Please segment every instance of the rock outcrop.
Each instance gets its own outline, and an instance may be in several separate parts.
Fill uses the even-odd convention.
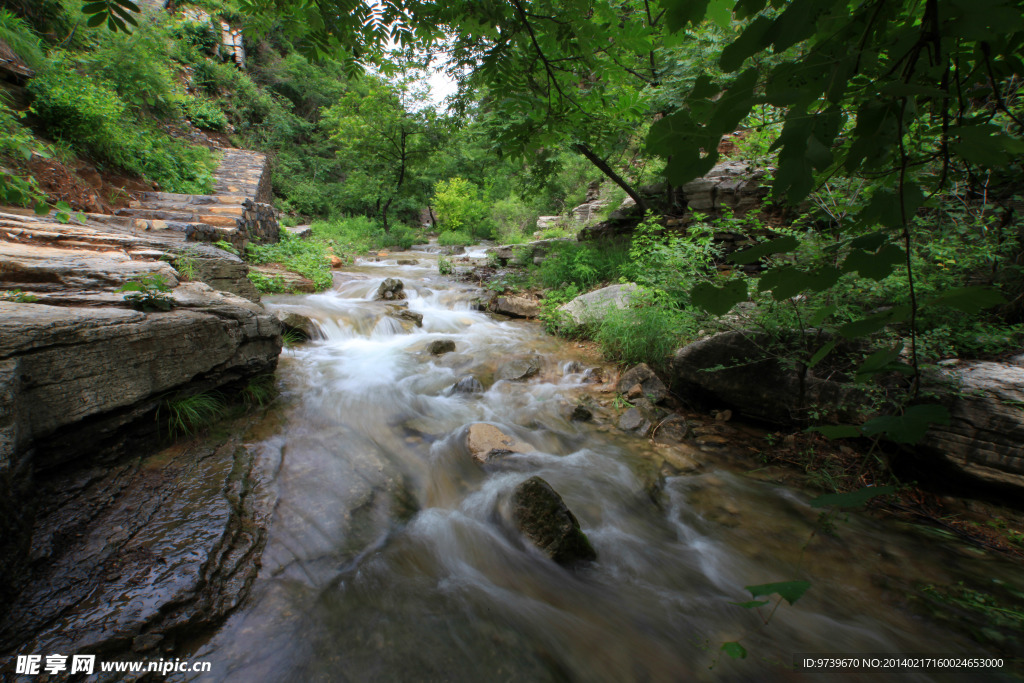
[[[951,419],[949,425],[932,425],[920,446],[941,455],[954,465],[976,475],[991,478],[999,472],[1020,476],[1024,475],[1024,365],[1013,363],[979,362],[960,362],[943,370],[939,375],[930,377],[925,390],[937,393],[950,412]]]
[[[512,513],[517,529],[542,552],[556,562],[563,565],[571,565],[596,559],[596,553],[582,530],[578,521],[557,492],[542,478],[534,476],[517,486],[512,496]]]
[[[186,269],[195,278],[213,273],[212,281],[223,288],[245,289],[239,260],[215,248],[129,234],[98,225],[63,225],[29,217],[7,215],[0,217],[0,288],[23,293],[0,303],[0,486],[4,507],[0,593],[9,594],[25,558],[38,497],[28,494],[57,475],[129,452],[140,455],[157,440],[155,415],[173,399],[208,390],[239,388],[250,378],[274,371],[281,346],[281,324],[257,303],[198,281],[183,282]],[[128,281],[160,283],[148,292],[171,310],[144,312],[133,306],[117,288]]]
[[[406,295],[404,288],[404,284],[401,280],[393,278],[386,278],[380,285],[377,291],[375,299],[380,300],[391,301],[405,299]]]
[[[675,393],[685,399],[714,403],[719,407],[728,406],[750,418],[781,425],[799,423],[806,419],[809,408],[816,406],[819,421],[838,423],[860,422],[862,418],[861,409],[867,397],[864,389],[848,380],[841,372],[831,372],[828,377],[818,375],[824,366],[805,371],[794,364],[784,362],[784,349],[764,333],[749,331],[731,331],[721,333],[692,343],[678,350],[672,360],[673,386]]]

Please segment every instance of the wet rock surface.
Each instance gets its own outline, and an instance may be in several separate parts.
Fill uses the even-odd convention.
[[[485,390],[482,384],[476,377],[471,376],[467,376],[462,378],[452,386],[448,393],[451,395],[458,394],[474,394],[481,393]]]
[[[376,295],[377,300],[399,300],[407,298],[404,289],[404,284],[401,280],[394,278],[386,278],[381,284],[378,289]]]
[[[678,350],[672,360],[673,385],[677,394],[687,399],[727,405],[747,417],[782,425],[797,423],[806,418],[808,407],[814,405],[821,413],[817,419],[827,422],[858,422],[861,417],[858,407],[865,404],[867,396],[863,388],[845,380],[842,372],[828,372],[827,377],[816,374],[827,370],[821,366],[805,373],[784,363],[779,349],[773,347],[773,340],[765,334],[751,331],[728,331],[694,342]]]
[[[102,653],[106,656],[169,646],[219,622],[241,603],[256,575],[273,503],[269,493],[260,486],[253,453],[238,438],[176,446],[147,457],[101,461],[38,476],[36,484],[39,508],[31,548],[31,561],[19,596],[9,603],[0,622],[0,652]]]
[[[534,451],[533,447],[518,440],[502,431],[496,426],[485,423],[473,423],[468,429],[466,439],[466,446],[472,458],[478,463],[485,464],[503,455],[510,453],[528,453]]]
[[[512,495],[512,513],[517,529],[539,549],[558,564],[571,565],[596,559],[597,555],[573,514],[556,491],[544,479],[534,476],[517,486]]]
[[[496,378],[500,380],[515,381],[524,381],[538,374],[543,366],[543,361],[539,356],[533,355],[513,359],[502,365],[497,372]]]
[[[456,347],[454,340],[448,339],[438,339],[430,342],[427,347],[428,353],[435,356],[441,355],[455,351]]]
[[[280,321],[285,331],[291,331],[300,335],[306,340],[314,339],[318,339],[323,336],[318,326],[310,317],[293,311],[279,310],[275,310],[273,313],[276,319]]]

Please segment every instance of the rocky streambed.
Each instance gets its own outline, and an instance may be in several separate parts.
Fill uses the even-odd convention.
[[[824,531],[810,495],[765,481],[745,471],[762,431],[733,421],[666,415],[659,403],[667,387],[642,368],[622,377],[576,344],[545,335],[538,324],[477,310],[477,289],[439,276],[434,255],[419,251],[366,260],[335,276],[334,288],[322,294],[274,297],[264,303],[271,313],[314,338],[283,353],[277,372],[280,398],[274,407],[193,442],[137,458],[90,459],[88,465],[47,471],[29,565],[33,578],[8,617],[4,651],[55,648],[139,657],[182,656],[211,663],[208,674],[171,674],[169,680],[252,681],[313,680],[792,680],[795,653],[904,652],[988,657],[1015,648],[1007,626],[993,623],[988,637],[976,637],[939,612],[960,609],[935,597],[963,583],[1023,590],[1017,565],[958,544],[936,542],[918,527],[853,514]],[[747,586],[804,579],[812,586],[794,605],[783,604],[770,619],[735,604],[752,598]],[[730,660],[720,646],[739,641],[751,656]],[[940,672],[903,672],[902,680],[944,680]]]

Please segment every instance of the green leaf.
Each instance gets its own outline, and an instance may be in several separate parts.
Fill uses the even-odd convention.
[[[785,253],[795,250],[799,245],[799,241],[794,237],[790,236],[786,236],[764,242],[739,252],[734,253],[729,256],[728,260],[740,265],[746,265],[757,261],[772,254],[779,253]]]
[[[856,338],[869,335],[882,329],[888,324],[905,321],[910,311],[909,306],[895,306],[889,310],[855,321],[845,324],[838,329],[839,334],[846,338]]]
[[[946,306],[970,314],[976,314],[983,310],[1007,303],[1006,298],[999,292],[991,288],[979,286],[956,288],[948,290],[942,294],[925,302],[924,306]]]
[[[691,299],[694,305],[714,315],[726,315],[736,304],[747,300],[748,296],[746,281],[742,279],[735,279],[727,282],[720,288],[710,283],[700,283],[691,289]]]
[[[663,5],[665,12],[665,23],[667,28],[674,32],[680,30],[690,23],[696,23],[703,19],[707,12],[708,0],[664,0]]]
[[[87,22],[87,27],[97,27],[104,23],[107,20],[108,14],[105,9],[103,12],[95,14],[90,17]]]
[[[861,436],[861,428],[853,425],[823,425],[810,428],[807,431],[820,433],[828,439],[831,440],[846,438],[852,438]]]
[[[799,580],[782,582],[750,586],[744,587],[755,598],[774,594],[778,594],[791,605],[795,603],[811,586],[810,582]]]
[[[810,501],[810,506],[816,508],[827,507],[850,508],[861,507],[868,501],[876,497],[890,494],[896,491],[896,486],[881,486],[879,487],[865,487],[851,492],[827,494],[819,496]]]
[[[35,214],[41,216],[45,216],[49,214],[50,210],[50,206],[44,202],[37,202],[34,206],[34,210]]]
[[[737,642],[724,642],[721,647],[720,650],[726,653],[730,657],[734,659],[745,659],[747,656],[747,652],[745,648]]]
[[[836,341],[830,341],[819,348],[807,363],[808,368],[813,368],[825,358],[836,346],[838,342]]]
[[[733,72],[738,70],[746,59],[757,52],[766,48],[771,42],[769,32],[773,24],[772,20],[760,15],[743,32],[739,37],[723,49],[719,62],[720,67],[726,72]]]
[[[708,7],[706,17],[722,28],[727,30],[731,27],[732,17],[732,4],[731,0],[710,0]]]
[[[56,204],[56,208],[61,211],[66,212],[70,212],[72,209],[70,205],[65,201],[58,201]]]
[[[92,2],[85,4],[82,8],[83,13],[90,15],[101,13],[106,13],[108,10],[108,3],[104,0],[96,2]]]
[[[855,372],[859,381],[863,376],[873,374],[888,369],[893,362],[898,359],[904,347],[902,342],[891,349],[883,349],[875,352],[868,356],[858,368]]]
[[[844,261],[841,269],[842,273],[858,272],[860,276],[877,281],[881,281],[892,273],[895,265],[906,261],[906,253],[899,247],[892,243],[883,245],[876,253],[871,253],[858,249],[853,250]]]
[[[812,327],[816,327],[820,325],[834,313],[837,309],[837,305],[833,304],[831,305],[825,306],[818,310],[810,319],[808,324]]]
[[[884,434],[895,443],[911,444],[919,442],[924,436],[932,424],[949,424],[950,416],[948,409],[944,406],[936,404],[910,406],[901,416],[885,416],[872,419],[863,425],[862,431],[865,436],[874,436],[880,434]]]
[[[813,271],[802,271],[793,266],[788,265],[774,268],[765,272],[760,278],[758,287],[761,292],[772,290],[774,300],[782,301],[790,298],[805,290],[822,291],[831,287],[838,281],[840,274],[838,270],[831,266],[825,266]]]

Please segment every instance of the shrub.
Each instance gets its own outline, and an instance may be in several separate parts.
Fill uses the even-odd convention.
[[[174,139],[162,132],[151,129],[136,119],[129,111],[126,104],[110,86],[76,72],[68,58],[59,57],[29,83],[29,88],[35,96],[32,109],[48,133],[64,141],[77,150],[129,172],[155,181],[166,191],[204,195],[212,190],[212,172],[215,167],[214,155],[205,148]]]
[[[258,271],[250,270],[247,276],[259,292],[266,294],[284,293],[288,291],[284,279],[278,276],[268,276]]]
[[[442,231],[468,232],[473,240],[491,238],[494,233],[494,225],[486,202],[480,198],[477,186],[471,182],[462,178],[456,177],[448,180],[439,181],[435,186],[433,205],[438,216],[439,226]]]
[[[312,280],[317,291],[325,290],[332,285],[332,276],[330,270],[330,260],[324,244],[314,240],[303,240],[283,230],[278,244],[256,245],[248,245],[246,253],[247,260],[256,264],[279,263],[288,269]]]
[[[475,240],[468,233],[460,231],[447,231],[441,233],[438,238],[439,245],[444,246],[467,246],[473,244]]]
[[[168,431],[172,436],[192,434],[221,417],[225,409],[225,401],[216,393],[200,393],[186,397],[167,400],[157,408],[157,418],[158,422],[164,417]]]
[[[568,241],[551,245],[547,255],[540,267],[538,277],[542,285],[547,288],[556,288],[574,284],[585,290],[600,283],[618,279],[623,269],[629,262],[629,253],[625,246],[613,243],[605,244],[584,244]]]
[[[0,12],[0,38],[33,69],[38,69],[42,67],[45,61],[45,53],[40,39],[26,21],[3,8]]]
[[[222,110],[212,101],[200,98],[192,98],[186,103],[185,110],[186,114],[196,127],[207,130],[222,131],[226,130],[228,126],[228,119]]]
[[[606,356],[627,364],[645,362],[654,367],[664,367],[670,355],[680,344],[691,326],[687,324],[690,319],[666,296],[643,290],[640,296],[634,298],[628,308],[610,310],[600,322],[595,338]]]

